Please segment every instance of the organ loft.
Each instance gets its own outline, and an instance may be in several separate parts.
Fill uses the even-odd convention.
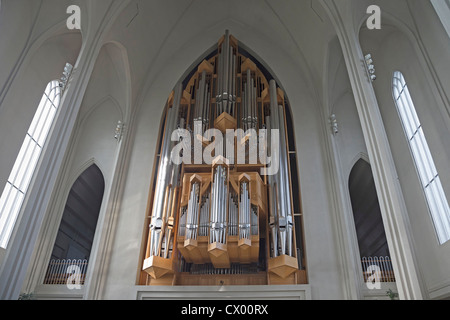
[[[227,32],[219,41],[217,48],[195,68],[188,78],[178,85],[169,97],[162,124],[147,212],[145,243],[143,249],[140,276],[140,285],[240,285],[307,284],[303,243],[300,195],[296,162],[294,137],[291,131],[291,118],[288,102],[282,90],[263,67],[244,49],[240,47],[238,40]],[[211,164],[206,161],[176,164],[170,159],[174,148],[173,133],[181,129],[190,132],[188,147],[194,153],[192,146],[200,142],[202,152],[214,145]],[[210,129],[217,129],[224,135],[229,130],[243,130],[245,136],[234,135],[234,152],[217,152],[217,148],[225,148],[225,143],[218,146],[205,133]],[[280,159],[276,174],[263,174],[270,164],[261,160],[251,161],[261,148],[273,159]],[[256,149],[251,136],[251,131],[258,136],[263,132],[267,132],[267,139],[259,140]],[[269,139],[275,129],[278,133],[278,140]],[[273,141],[278,142],[276,149]]]

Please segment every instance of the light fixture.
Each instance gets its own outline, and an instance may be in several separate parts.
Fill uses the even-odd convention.
[[[329,119],[330,124],[333,135],[337,135],[339,132],[339,130],[336,115],[334,114],[332,114]]]
[[[377,79],[376,72],[371,54],[367,54],[365,57],[365,62],[366,70],[368,74],[368,77],[372,82],[376,80]]]
[[[68,83],[68,82],[73,70],[73,66],[69,63],[66,63],[65,68],[64,66],[63,76],[62,76],[59,84],[60,88],[64,91]]]
[[[118,123],[115,130],[115,135],[114,137],[119,143],[123,135],[124,123],[123,125],[122,121],[118,121]]]

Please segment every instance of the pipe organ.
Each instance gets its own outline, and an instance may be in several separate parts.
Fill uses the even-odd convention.
[[[295,284],[306,283],[306,272],[297,239],[303,235],[294,226],[293,200],[299,195],[293,195],[290,183],[292,176],[290,172],[285,98],[282,90],[278,88],[275,81],[267,78],[251,57],[239,48],[239,42],[227,32],[219,41],[217,50],[202,62],[185,82],[178,84],[168,101],[155,163],[155,176],[148,208],[148,226],[140,285],[242,285]],[[279,159],[279,168],[272,174],[264,174],[264,169],[273,164],[273,159]],[[179,163],[173,161],[174,150],[179,153],[192,161]],[[262,160],[261,154],[272,157],[272,164]],[[225,142],[217,137],[217,130],[229,139]],[[177,145],[181,145],[182,149],[173,149]]]

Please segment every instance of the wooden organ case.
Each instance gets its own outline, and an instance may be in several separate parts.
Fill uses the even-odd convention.
[[[219,41],[217,50],[201,63],[183,84],[179,84],[169,97],[155,163],[154,182],[149,199],[145,244],[139,280],[139,285],[243,285],[306,284],[307,280],[304,259],[299,253],[297,237],[302,237],[301,231],[294,227],[293,201],[301,197],[297,194],[293,195],[290,185],[291,175],[289,164],[288,138],[285,111],[286,106],[284,94],[273,79],[268,81],[265,75],[251,58],[240,50],[238,41],[227,32]],[[269,163],[255,156],[263,153],[273,159],[278,158],[279,168],[273,173],[265,174]],[[173,162],[173,155],[177,144],[183,146],[181,154],[192,161]],[[211,128],[225,135],[232,132],[232,146],[228,146],[230,139],[211,138]],[[271,140],[271,132],[277,128],[278,139]],[[211,155],[210,160],[203,157],[204,153]],[[275,148],[274,141],[279,141],[279,148]]]

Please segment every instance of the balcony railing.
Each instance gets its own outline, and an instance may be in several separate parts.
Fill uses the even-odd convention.
[[[375,272],[377,272],[377,281],[386,283],[391,282],[396,282],[395,277],[393,269],[391,260],[389,256],[384,257],[363,257],[361,260],[364,279],[365,282],[374,281]]]
[[[57,260],[54,259],[50,261],[45,278],[44,284],[53,285],[67,285],[69,281],[72,283],[76,281],[76,284],[84,285],[85,281],[88,264],[88,260],[84,259],[74,260],[67,259]]]

